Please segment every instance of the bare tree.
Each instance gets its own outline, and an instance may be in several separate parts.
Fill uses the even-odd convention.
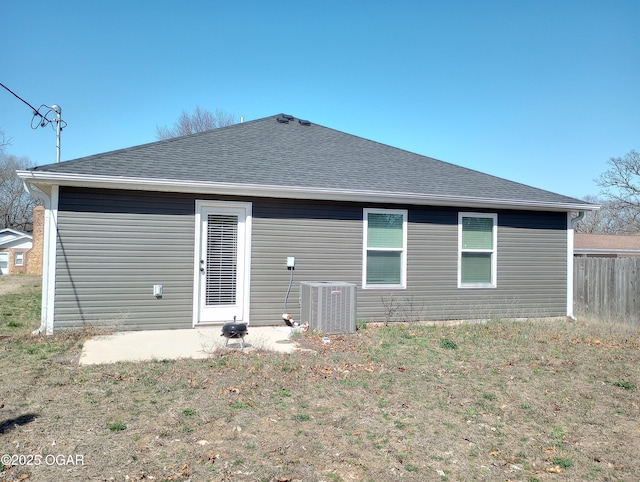
[[[0,155],[5,153],[6,146],[10,144],[10,139],[6,138],[6,136],[4,130],[0,129]]]
[[[226,126],[236,123],[235,116],[220,109],[216,109],[215,114],[209,111],[196,106],[195,110],[190,114],[184,109],[177,120],[172,127],[162,126],[156,126],[156,137],[160,140],[172,138],[192,134]]]
[[[640,211],[640,154],[633,149],[623,157],[611,157],[608,162],[609,168],[596,181],[599,186],[603,188],[602,193],[611,200],[618,202],[623,206],[628,206]]]
[[[29,168],[32,163],[27,157],[18,158],[12,155],[8,155],[0,150],[0,229],[9,228],[25,231],[32,231],[33,209],[38,203],[25,192],[22,181],[16,176],[16,170]]]
[[[634,234],[640,231],[640,211],[634,208],[614,200],[601,199],[596,196],[590,195],[583,198],[587,202],[601,205],[600,209],[596,211],[590,211],[586,213],[583,219],[576,223],[575,229],[577,233],[598,234]]]
[[[581,232],[608,234],[634,234],[640,232],[640,154],[633,149],[623,157],[611,157],[608,162],[608,168],[595,182],[602,188],[601,192],[605,198],[602,202],[596,198],[584,200],[599,202],[602,206],[600,212],[592,212],[586,215],[576,228]]]

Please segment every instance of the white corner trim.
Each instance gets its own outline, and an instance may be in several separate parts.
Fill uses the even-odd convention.
[[[567,282],[566,305],[566,316],[572,319],[575,319],[574,310],[574,301],[573,297],[574,287],[574,275],[573,271],[574,261],[574,254],[573,250],[574,242],[574,219],[571,212],[567,212]]]
[[[50,203],[49,207],[45,207],[44,228],[43,265],[42,319],[47,335],[52,335],[54,331],[55,297],[56,271],[57,245],[57,226],[59,194],[58,186],[53,186],[51,193]]]

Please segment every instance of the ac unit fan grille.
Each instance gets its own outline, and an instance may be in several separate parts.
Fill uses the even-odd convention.
[[[327,282],[301,282],[300,294],[301,298],[301,322],[309,322],[309,329],[328,334],[351,333],[356,331],[357,314],[356,293],[356,285],[350,283],[325,281]]]

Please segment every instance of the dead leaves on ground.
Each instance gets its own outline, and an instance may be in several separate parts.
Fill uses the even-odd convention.
[[[351,373],[365,372],[372,373],[379,372],[382,368],[371,362],[366,364],[354,363],[344,363],[343,365],[336,367],[328,365],[318,365],[311,367],[311,372],[315,377],[324,379],[333,378],[347,378]]]

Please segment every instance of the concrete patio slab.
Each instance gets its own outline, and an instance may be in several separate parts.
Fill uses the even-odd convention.
[[[88,340],[84,343],[79,362],[80,365],[87,365],[113,363],[121,361],[138,361],[158,359],[207,358],[218,349],[241,349],[240,339],[231,339],[225,348],[226,337],[221,336],[221,326],[212,327],[189,329],[119,332],[106,335],[99,335]],[[291,327],[249,327],[248,335],[244,339],[245,350],[263,349],[283,353],[291,353],[297,349],[296,343],[290,339]]]

